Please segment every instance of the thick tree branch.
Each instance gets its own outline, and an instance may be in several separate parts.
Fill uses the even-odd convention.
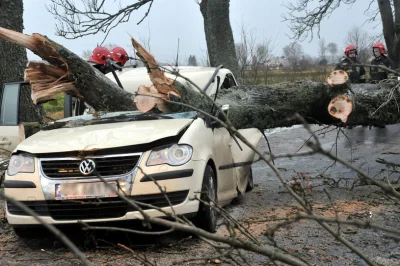
[[[129,21],[132,12],[139,9],[147,4],[150,4],[147,11],[137,24],[140,24],[148,15],[151,9],[154,0],[137,0],[136,3],[123,7],[114,13],[109,13],[105,11],[104,5],[107,0],[82,1],[83,8],[78,8],[75,2],[71,0],[51,0],[51,5],[47,6],[47,10],[57,18],[59,22],[57,25],[57,35],[61,36],[68,39],[73,39],[102,32],[106,33],[104,41],[112,29],[116,27],[119,24]]]

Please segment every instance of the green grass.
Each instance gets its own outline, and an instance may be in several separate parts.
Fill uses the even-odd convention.
[[[64,94],[60,94],[56,96],[56,100],[51,101],[44,104],[43,105],[44,110],[46,114],[46,116],[56,119],[58,119],[63,118],[64,112]]]

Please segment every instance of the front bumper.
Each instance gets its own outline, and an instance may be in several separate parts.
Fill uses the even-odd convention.
[[[69,219],[64,214],[64,218],[57,216],[58,218],[56,220],[53,214],[57,212],[49,210],[44,211],[48,211],[48,215],[44,216],[40,215],[40,217],[45,223],[54,224],[75,224],[81,222],[91,223],[92,222],[105,222],[122,221],[139,219],[143,218],[142,214],[138,211],[129,211],[118,217],[97,218],[93,219]],[[17,215],[13,213],[17,213],[13,205],[8,202],[6,207],[7,219],[10,225],[35,225],[42,224],[32,216],[24,215]],[[173,205],[174,212],[178,215],[191,214],[197,212],[199,207],[199,201],[186,197],[184,201],[177,205]],[[153,209],[148,209],[143,211],[151,217],[163,217],[167,215],[159,210]],[[171,207],[162,207],[161,210],[168,213],[173,213]],[[114,214],[121,213],[117,206],[113,209],[115,210]],[[75,217],[80,214],[75,212]],[[42,203],[37,201],[35,202],[30,202],[33,203]],[[35,206],[31,209],[35,210]],[[11,214],[10,210],[13,212]],[[41,211],[43,212],[43,208]]]
[[[96,199],[70,200],[56,200],[54,190],[54,179],[47,179],[40,171],[32,174],[23,173],[12,177],[6,175],[6,179],[9,184],[5,188],[5,195],[23,203],[39,214],[43,221],[50,224],[71,224],[81,222],[106,222],[142,219],[142,214],[120,198],[100,198],[101,203]],[[137,170],[131,173],[132,177],[131,182],[125,182],[125,188],[130,187],[130,189],[123,189],[125,194],[133,200],[156,206],[166,212],[172,213],[171,204],[178,215],[192,214],[198,212],[199,202],[195,199],[196,193],[200,193],[205,161],[191,161],[186,164],[178,167],[163,165],[148,167],[141,165],[141,169],[147,174],[156,177],[158,185],[151,181],[146,179],[146,175]],[[41,224],[35,218],[24,213],[7,201],[7,220],[12,225],[32,225]],[[141,207],[151,217],[162,217],[167,215],[159,210]],[[99,182],[99,179],[85,180],[73,180],[69,179],[67,183],[94,182]],[[164,194],[160,192],[160,187],[169,195],[171,206],[165,198]],[[24,188],[18,187],[22,183]]]

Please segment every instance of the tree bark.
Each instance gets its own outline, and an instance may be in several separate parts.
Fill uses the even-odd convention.
[[[285,83],[273,86],[241,86],[221,91],[218,100],[219,104],[230,104],[229,118],[236,128],[249,128],[254,127],[262,129],[290,126],[301,123],[293,118],[296,112],[305,118],[310,124],[322,124],[345,125],[353,126],[360,125],[383,126],[389,124],[400,123],[400,117],[396,101],[400,101],[400,95],[396,92],[394,98],[386,105],[373,114],[381,105],[387,101],[387,96],[392,88],[389,84],[385,85],[365,84],[359,84],[351,86],[354,109],[348,118],[346,123],[331,116],[328,112],[328,106],[330,101],[337,95],[341,95],[346,94],[346,88],[333,91],[327,84],[323,83],[307,81],[293,83]]]
[[[226,68],[230,69],[235,74],[237,74],[238,68],[238,63],[236,55],[233,35],[230,20],[230,0],[202,0],[200,4],[200,10],[203,16],[204,22],[204,27],[209,58],[211,66],[215,67],[221,64]]]
[[[395,17],[394,17],[390,0],[377,0],[381,17],[383,29],[383,33],[388,50],[389,57],[392,59],[397,69],[399,63],[400,55],[400,25],[400,21],[398,21],[400,14],[400,6],[399,8],[400,1],[394,0]]]
[[[394,59],[396,67],[399,67],[400,61],[400,0],[393,0],[394,10],[394,20],[395,26],[394,24],[395,30],[395,46],[394,53],[393,51],[395,58],[396,56],[398,57]]]
[[[8,42],[4,40],[0,39],[0,88],[2,88],[4,83],[22,81],[24,77],[24,71],[27,61],[27,57],[25,48]],[[0,27],[4,27],[19,32],[23,31],[23,0],[2,0],[0,6]],[[30,97],[31,90],[25,86],[21,91],[20,98],[20,121],[25,122],[42,122],[40,106],[34,105]]]

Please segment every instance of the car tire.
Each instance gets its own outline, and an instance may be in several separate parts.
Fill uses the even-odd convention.
[[[253,177],[252,168],[250,168],[249,176],[247,185],[246,190],[246,192],[249,192],[253,190],[254,188],[254,182]]]
[[[217,193],[216,180],[214,172],[211,166],[207,165],[204,173],[202,186],[200,200],[199,209],[197,215],[195,219],[195,224],[199,227],[209,232],[214,233],[216,230],[216,226],[218,215],[218,213],[215,207],[213,207],[214,203],[212,202],[217,202]],[[210,198],[213,200],[211,202]]]

